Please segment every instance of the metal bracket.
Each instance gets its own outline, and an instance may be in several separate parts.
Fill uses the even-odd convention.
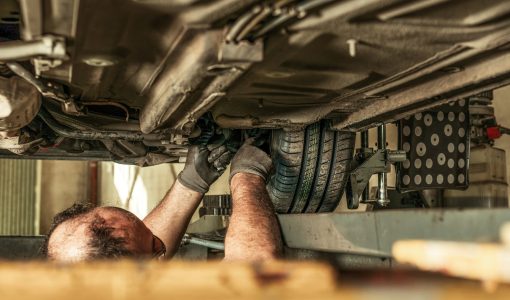
[[[16,136],[12,137],[0,138],[0,149],[5,149],[10,151],[11,152],[19,155],[22,154],[31,148],[43,142],[45,140],[42,138],[37,139],[30,141],[25,141],[27,142],[21,141],[21,136]]]
[[[374,212],[314,214],[295,214],[277,215],[286,246],[292,248],[313,250],[334,253],[347,253],[363,255],[391,256],[391,249],[395,241],[401,240],[420,239],[450,241],[473,241],[494,242],[499,240],[499,232],[502,225],[510,220],[510,209],[482,209],[427,209],[385,210]]]
[[[11,71],[20,77],[24,79],[35,87],[41,94],[44,97],[50,98],[62,103],[67,104],[72,103],[73,99],[60,90],[55,87],[51,85],[46,85],[40,80],[36,78],[33,74],[18,63],[14,62],[8,62],[6,65]]]
[[[405,151],[397,150],[390,150],[382,149],[374,150],[370,148],[363,148],[357,151],[357,159],[354,161],[355,167],[351,172],[346,190],[349,210],[358,208],[360,201],[360,197],[367,186],[372,175],[377,174],[386,173],[390,171],[390,164],[403,161],[406,159],[406,155]],[[362,203],[372,203],[377,201],[371,200],[363,199]]]
[[[358,208],[360,202],[359,200],[361,195],[366,188],[370,179],[373,174],[385,172],[389,169],[385,159],[385,154],[382,149],[371,153],[370,155],[369,151],[374,151],[371,149],[362,149],[358,154],[358,159],[353,162],[359,164],[350,174],[349,181],[346,190],[349,210]],[[367,202],[367,199],[363,200]]]
[[[77,104],[75,101],[60,88],[50,83],[45,84],[37,78],[29,71],[17,62],[7,62],[7,66],[11,71],[31,84],[40,92],[43,97],[49,98],[57,101],[61,103],[62,111],[64,111],[66,114],[78,116],[84,115],[81,108]]]
[[[263,61],[264,45],[263,41],[260,40],[252,43],[245,41],[243,41],[236,43],[223,42],[219,49],[218,56],[218,61],[223,63],[238,62],[259,62]]]

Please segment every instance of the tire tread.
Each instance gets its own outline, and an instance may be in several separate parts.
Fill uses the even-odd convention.
[[[304,131],[291,131],[275,130],[272,135],[271,150],[275,168],[275,172],[268,184],[268,191],[276,209],[277,213],[302,213],[329,212],[334,210],[340,201],[345,185],[352,156],[354,144],[354,135],[351,133],[331,131],[326,120],[308,126]]]

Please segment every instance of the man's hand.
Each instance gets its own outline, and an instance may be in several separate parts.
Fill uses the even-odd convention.
[[[190,189],[204,194],[208,191],[211,184],[220,177],[223,172],[230,161],[233,155],[224,145],[210,151],[208,150],[206,146],[200,145],[194,145],[189,148],[185,166],[182,172],[179,174],[178,179],[181,184]]]
[[[272,161],[268,154],[262,150],[252,145],[253,139],[250,138],[246,140],[242,147],[238,151],[232,160],[231,167],[230,182],[236,173],[247,173],[259,176],[265,181],[266,181],[272,169]]]

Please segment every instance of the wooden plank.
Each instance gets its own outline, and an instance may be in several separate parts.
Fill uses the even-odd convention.
[[[229,263],[223,262],[211,263],[119,261],[121,262],[103,262],[63,265],[40,262],[16,263],[0,262],[0,299],[53,299],[168,299],[223,299],[252,298],[269,299],[291,298],[296,295],[307,297],[321,296],[335,291],[336,281],[333,269],[325,264],[305,263],[292,263],[274,262],[256,265],[241,263]]]
[[[480,280],[485,284],[487,289],[493,289],[498,283],[510,283],[510,248],[494,243],[478,243],[412,240],[397,241],[393,247],[393,255],[396,260],[402,263],[408,263],[422,270],[441,272],[454,276],[476,280]]]
[[[446,278],[429,274],[393,272],[371,272],[343,273],[339,281],[330,265],[307,262],[270,262],[259,264],[212,262],[189,262],[127,261],[86,263],[71,265],[55,264],[41,261],[20,263],[8,262],[0,262],[0,300],[20,299],[57,300],[61,299],[82,300],[112,299],[116,300],[147,299],[198,299],[202,300],[229,299],[338,299],[346,300],[355,299],[399,299],[403,298],[434,299],[462,300],[473,299],[510,299],[510,286],[504,285],[500,286],[490,294],[483,290],[479,282]]]

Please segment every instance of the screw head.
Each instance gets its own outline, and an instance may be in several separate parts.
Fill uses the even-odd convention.
[[[97,67],[108,67],[116,64],[118,61],[115,57],[111,56],[103,55],[92,55],[94,56],[89,56],[83,59],[82,61],[86,64],[90,66]]]

